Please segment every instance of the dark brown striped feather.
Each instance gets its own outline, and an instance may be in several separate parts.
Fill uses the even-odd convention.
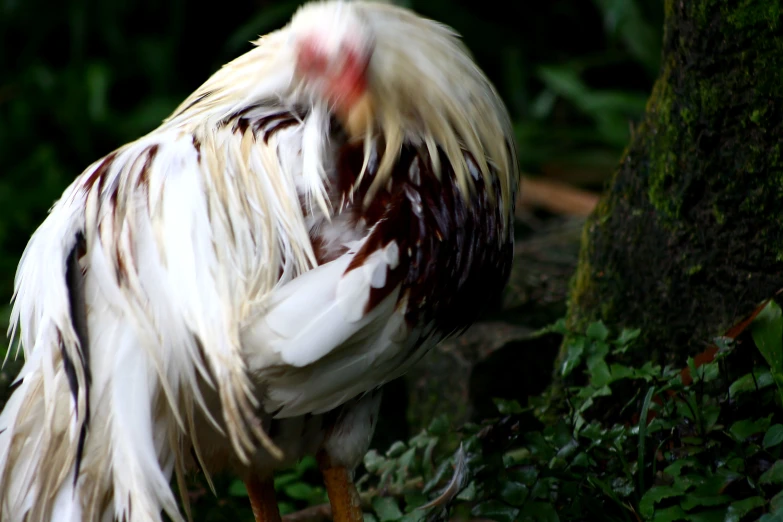
[[[466,199],[457,185],[454,171],[445,154],[439,150],[442,173],[437,177],[428,153],[406,142],[394,167],[389,186],[378,191],[365,209],[361,205],[378,169],[385,147],[381,138],[374,144],[365,174],[357,185],[364,159],[364,142],[348,142],[343,130],[333,120],[331,140],[338,145],[332,205],[341,213],[350,213],[354,226],[359,227],[362,219],[371,233],[348,267],[348,272],[361,265],[375,251],[396,240],[401,257],[398,266],[388,274],[384,288],[372,289],[367,312],[401,284],[400,298],[407,297],[406,320],[410,328],[431,326],[439,338],[463,331],[499,296],[509,277],[513,252],[513,226],[504,226],[498,176],[492,175],[492,187],[487,187],[474,159],[465,153],[474,188]],[[300,112],[282,111],[250,121],[246,111],[225,122],[234,131],[252,131],[254,137],[267,143],[274,134],[300,122],[306,115]],[[340,252],[327,253],[323,246],[323,239],[315,229],[310,237],[319,265],[333,260]]]
[[[352,270],[361,265],[375,251],[396,240],[400,255],[400,264],[387,275],[386,286],[372,290],[368,310],[373,308],[397,286],[401,285],[401,295],[409,298],[406,319],[410,327],[432,325],[439,337],[454,334],[467,328],[485,307],[499,295],[509,276],[513,250],[511,225],[504,227],[498,183],[487,188],[472,158],[466,157],[474,182],[474,189],[467,199],[463,197],[456,182],[454,171],[445,154],[440,152],[442,172],[439,180],[428,154],[407,143],[402,150],[393,172],[390,186],[378,192],[367,208],[351,205],[345,210],[353,213],[356,221],[363,217],[372,232],[347,269]],[[363,162],[364,144],[347,144],[342,147],[337,163],[340,189],[345,192],[355,184]],[[353,201],[360,202],[368,190],[381,158],[372,157],[367,170],[353,196]]]

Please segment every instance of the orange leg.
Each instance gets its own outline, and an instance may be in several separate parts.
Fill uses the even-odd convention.
[[[328,456],[322,451],[318,456],[318,460],[331,506],[332,510],[333,522],[363,522],[363,515],[359,495],[347,469],[339,466],[332,466]]]
[[[256,522],[281,522],[281,518],[279,513],[272,478],[263,480],[253,476],[245,481],[251,505]]]

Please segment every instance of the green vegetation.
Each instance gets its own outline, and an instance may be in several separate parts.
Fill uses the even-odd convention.
[[[616,362],[633,346],[640,332],[623,330],[614,336],[602,322],[591,323],[585,332],[568,332],[567,357],[558,371],[564,375],[575,374],[584,382],[567,390],[568,414],[552,421],[544,404],[532,404],[523,408],[516,402],[497,400],[498,418],[464,426],[459,432],[459,450],[442,457],[440,442],[450,434],[442,417],[406,444],[397,442],[383,456],[372,450],[364,460],[370,476],[361,481],[370,521],[419,521],[448,514],[459,519],[479,518],[507,522],[517,521],[596,520],[619,521],[783,521],[783,319],[780,308],[773,300],[763,309],[745,333],[736,339],[715,338],[715,358],[698,366],[691,357],[683,367],[661,366],[649,362],[637,367]],[[447,486],[452,495],[438,507],[418,508],[440,496]],[[566,333],[564,320],[540,332]],[[461,470],[458,483],[449,486],[456,468]],[[381,500],[378,490],[387,493]]]

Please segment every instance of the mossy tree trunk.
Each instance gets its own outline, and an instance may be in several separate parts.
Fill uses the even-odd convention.
[[[608,190],[584,229],[582,249],[569,303],[568,324],[576,330],[600,318],[608,325],[642,328],[642,340],[632,357],[685,364],[685,359],[783,287],[783,64],[783,11],[780,0],[665,0],[666,16],[661,75],[654,87],[644,119],[636,130]]]

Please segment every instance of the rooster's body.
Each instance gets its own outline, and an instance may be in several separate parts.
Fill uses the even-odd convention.
[[[0,419],[0,517],[3,521],[160,520],[162,509],[174,520],[183,519],[168,482],[197,463],[208,473],[227,466],[246,478],[261,477],[308,454],[320,453],[331,467],[353,468],[365,452],[377,418],[380,386],[408,370],[434,343],[465,328],[506,283],[512,255],[512,217],[517,175],[510,125],[499,98],[450,30],[397,7],[362,3],[306,5],[286,28],[261,38],[254,49],[222,68],[153,132],[97,161],[72,183],[31,240],[18,269],[13,317],[27,361]]]

